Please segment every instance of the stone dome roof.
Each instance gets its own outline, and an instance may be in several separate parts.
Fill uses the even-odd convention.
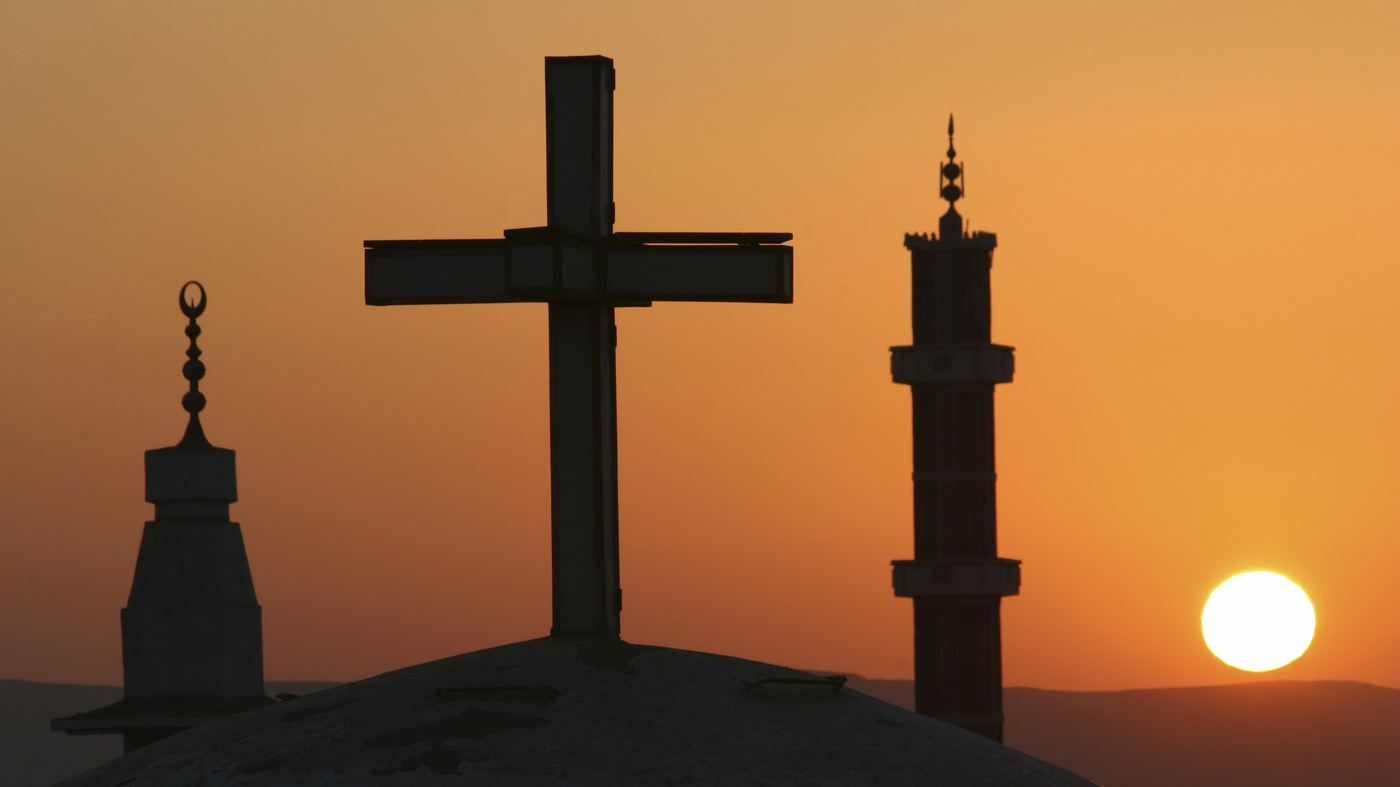
[[[400,670],[204,724],[62,783],[67,786],[282,785],[604,785],[701,783],[719,785],[889,785],[1088,787],[1091,783],[1064,770],[961,729],[837,686],[770,681],[814,679],[809,673],[743,659],[587,637],[548,637],[465,654]]]

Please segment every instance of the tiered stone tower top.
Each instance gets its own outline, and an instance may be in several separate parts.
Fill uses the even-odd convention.
[[[209,444],[198,416],[207,403],[198,386],[206,371],[197,342],[202,330],[196,322],[208,302],[202,285],[190,281],[181,290],[179,306],[189,321],[184,333],[191,339],[183,372],[190,386],[181,403],[190,416],[183,438],[177,445],[145,452],[146,500],[155,506],[155,519],[145,524],[128,604],[121,612],[125,698],[115,705],[53,722],[53,729],[76,733],[120,733],[128,752],[214,718],[272,702],[264,695],[261,617],[239,524],[229,520],[229,505],[237,500],[235,452]],[[194,287],[199,293],[198,301],[186,297]]]

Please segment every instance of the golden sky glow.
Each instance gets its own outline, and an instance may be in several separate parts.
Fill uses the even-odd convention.
[[[1400,545],[1400,309],[1400,47],[1400,6],[1392,2],[705,2],[22,2],[0,3],[0,337],[0,677],[75,682],[120,681],[119,623],[144,519],[141,452],[180,439],[184,335],[174,295],[192,277],[210,289],[203,338],[209,439],[238,451],[241,521],[264,614],[269,678],[346,679],[548,632],[549,603],[546,321],[543,305],[376,308],[363,305],[362,239],[490,236],[545,222],[543,56],[608,54],[617,64],[617,230],[794,231],[794,305],[664,304],[621,314],[618,345],[624,634],[628,639],[885,678],[912,675],[910,602],[892,597],[889,560],[912,557],[909,391],[890,382],[887,347],[909,342],[909,261],[901,237],[937,226],[936,173],[948,112],[956,112],[971,229],[996,231],[993,341],[1017,347],[1017,380],[997,392],[1000,554],[1025,561],[1022,595],[1003,602],[1006,683],[1070,690],[1185,685],[1248,679],[1205,649],[1198,621],[1210,587],[1247,566],[1268,566],[1308,588],[1325,628],[1304,658],[1261,678],[1352,679],[1400,687],[1400,602],[1387,580]]]

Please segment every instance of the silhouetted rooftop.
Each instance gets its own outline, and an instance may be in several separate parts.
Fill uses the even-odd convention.
[[[409,668],[208,723],[155,744],[64,783],[69,786],[118,784],[136,778],[143,787],[204,784],[237,785],[294,784],[379,785],[473,784],[780,784],[1089,787],[1090,783],[1059,768],[973,734],[845,688],[809,683],[760,683],[766,679],[815,679],[814,675],[764,663],[695,652],[628,644],[608,637],[550,637],[470,653]]]

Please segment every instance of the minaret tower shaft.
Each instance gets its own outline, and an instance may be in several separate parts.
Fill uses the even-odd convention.
[[[993,396],[995,385],[1012,381],[1014,348],[991,343],[990,272],[996,235],[986,232],[966,233],[955,203],[964,196],[964,166],[957,162],[950,115],[948,159],[940,169],[940,194],[949,204],[936,236],[905,235],[905,246],[911,251],[913,346],[891,347],[893,381],[911,386],[913,404],[914,560],[893,561],[893,580],[896,596],[913,598],[916,711],[1000,741],[1003,737],[1000,614],[1000,597],[1019,593],[1020,561],[997,558],[995,445]]]

